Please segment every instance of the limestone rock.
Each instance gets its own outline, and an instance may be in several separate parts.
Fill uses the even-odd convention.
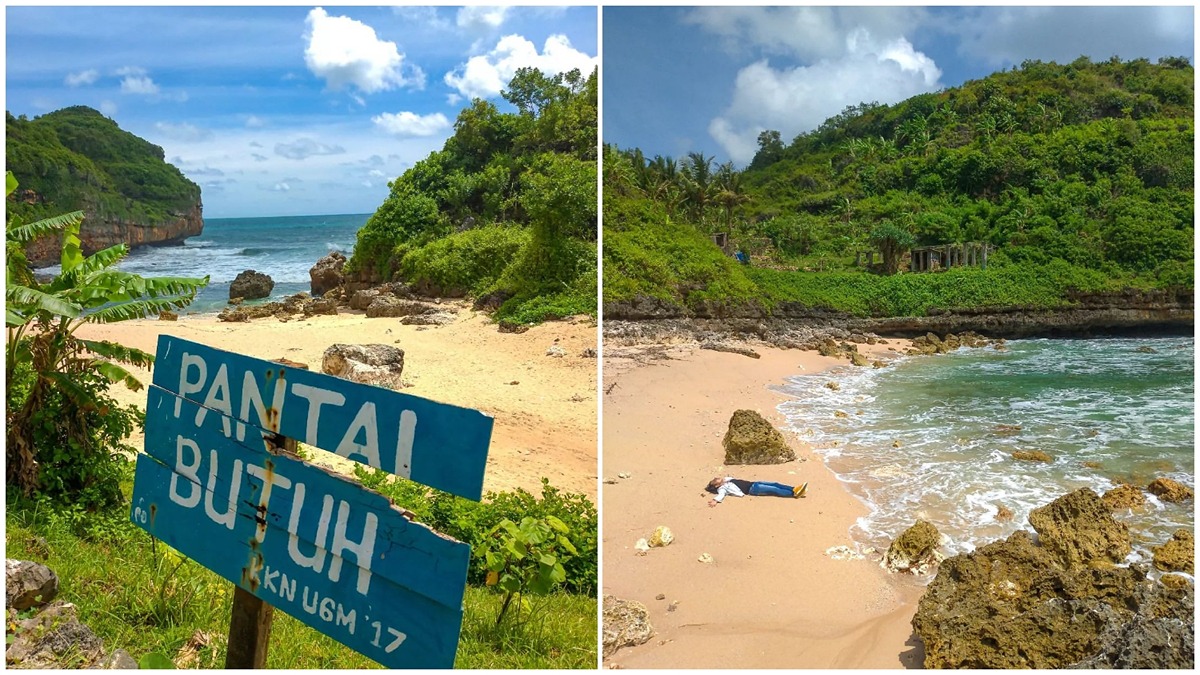
[[[1194,494],[1192,489],[1178,482],[1164,477],[1156,479],[1148,485],[1148,491],[1157,496],[1164,501],[1171,502],[1182,502],[1193,498]]]
[[[546,356],[561,358],[566,357],[566,351],[561,347],[557,345],[553,345],[546,350]]]
[[[273,289],[275,283],[268,275],[252,270],[245,270],[237,275],[231,284],[229,290],[229,298],[235,298],[240,297],[246,300],[258,299],[268,297]]]
[[[160,311],[158,316],[159,320],[166,321],[178,321],[178,315],[176,312],[164,309]]]
[[[337,301],[331,298],[316,298],[305,304],[302,309],[303,314],[307,317],[317,315],[338,315],[338,309]]]
[[[1140,488],[1131,484],[1121,484],[1105,493],[1102,498],[1105,505],[1112,511],[1137,508],[1146,504],[1146,497]]]
[[[700,344],[700,349],[739,354],[745,356],[756,359],[761,358],[760,354],[754,350],[744,346],[736,345],[713,341],[707,341]]]
[[[6,559],[6,608],[22,610],[47,604],[56,597],[59,589],[59,581],[57,575],[46,566],[35,562]]]
[[[832,391],[840,391],[840,384],[836,381],[827,381],[824,386]]]
[[[398,298],[392,295],[381,294],[371,301],[366,310],[366,315],[371,318],[384,317],[398,317],[435,312],[439,310],[439,306],[417,301]]]
[[[334,251],[318,260],[314,266],[309,270],[311,294],[315,297],[324,296],[327,292],[341,286],[344,281],[343,268],[347,260],[344,254]]]
[[[669,528],[665,526],[658,526],[648,541],[648,544],[652,547],[664,547],[670,544],[674,539],[673,534]]]
[[[603,616],[603,656],[608,657],[623,647],[634,646],[645,643],[655,634],[649,619],[649,613],[645,606],[635,601],[620,599],[610,595],[604,595],[602,604]]]
[[[1023,451],[1019,450],[1012,453],[1013,459],[1023,461],[1035,461],[1048,463],[1053,462],[1053,458],[1048,454],[1041,450]]]
[[[850,352],[851,363],[855,366],[860,367],[864,367],[870,365],[870,361],[863,355],[856,351]]]
[[[91,666],[103,657],[103,642],[92,630],[78,621],[76,607],[68,603],[56,602],[32,617],[17,622],[12,641],[6,649],[6,664],[10,667],[37,669],[81,668]]]
[[[1127,526],[1113,518],[1110,510],[1098,495],[1088,488],[1082,488],[1030,512],[1029,521],[1039,536],[1039,542],[1046,550],[1057,555],[1069,566],[1090,562],[1105,561],[1111,563],[1121,562],[1132,551]]]
[[[1181,575],[1164,575],[1163,583],[1143,582],[1139,584],[1135,593],[1127,602],[1138,609],[1131,617],[1109,623],[1099,637],[1101,650],[1092,657],[1071,665],[1072,668],[1088,669],[1103,668],[1170,670],[1194,669],[1194,585]]]
[[[399,320],[402,325],[428,325],[439,326],[448,325],[454,323],[456,315],[448,312],[436,312],[438,313],[422,314],[405,316]]]
[[[711,564],[715,562],[715,561],[711,555],[705,552],[706,553],[701,553],[698,557],[698,562],[705,564]]]
[[[324,351],[322,366],[322,372],[360,382],[371,383],[386,378],[400,378],[404,364],[404,350],[389,345],[377,344],[360,345],[334,344]]]
[[[1194,536],[1191,530],[1179,529],[1171,539],[1161,546],[1152,548],[1154,566],[1160,570],[1168,572],[1185,572],[1189,574],[1194,574]]]
[[[381,290],[374,288],[359,290],[353,293],[349,302],[351,309],[358,310],[366,310],[374,300],[381,295]]]
[[[997,513],[995,517],[996,521],[1001,522],[1010,522],[1015,516],[1014,512],[1009,508],[1003,505],[997,505]]]
[[[923,520],[918,520],[914,525],[906,530],[892,542],[883,558],[883,566],[891,572],[906,572],[916,574],[924,574],[936,566],[940,558],[937,548],[940,542],[940,534],[933,525]]]
[[[730,465],[761,464],[776,464],[796,460],[795,453],[787,444],[782,434],[757,412],[743,409],[735,411],[731,418],[727,432],[724,437],[725,464]]]

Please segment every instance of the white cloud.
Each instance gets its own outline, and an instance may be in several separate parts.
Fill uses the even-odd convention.
[[[548,76],[577,69],[586,75],[595,67],[597,59],[573,48],[565,35],[552,35],[548,37],[540,55],[535,44],[522,36],[513,34],[501,38],[494,49],[486,54],[473,57],[464,64],[444,76],[445,83],[467,98],[491,98],[499,95],[520,67],[535,67]]]
[[[385,113],[372,117],[372,121],[379,127],[390,134],[403,137],[413,137],[432,136],[448,130],[451,126],[451,122],[441,113],[435,113],[427,115],[419,115],[412,112],[405,111],[398,113]]]
[[[1124,59],[1143,57],[1192,56],[1193,8],[1187,5],[1156,7],[985,7],[971,8],[943,23],[943,29],[958,36],[959,52],[965,56],[982,60],[993,67],[1016,64],[1028,59],[1069,63],[1083,54],[1098,62],[1116,55]]]
[[[918,94],[939,89],[941,72],[931,58],[918,51],[903,37],[880,42],[867,29],[859,27],[845,37],[845,57],[838,59],[823,59],[807,66],[775,69],[764,59],[741,69],[735,81],[733,99],[722,115],[711,121],[709,131],[736,163],[748,163],[757,150],[757,136],[765,129],[779,130],[785,140],[813,129],[848,106],[866,102],[894,103]]]
[[[273,191],[282,192],[287,192],[291,189],[289,184],[285,182],[279,182],[281,183],[276,183],[272,189]]]
[[[480,32],[497,29],[502,25],[507,17],[510,8],[505,6],[466,6],[459,9],[456,16],[456,25],[460,28],[470,32]]]
[[[344,153],[345,149],[340,146],[331,146],[306,137],[302,137],[288,143],[277,143],[274,148],[275,154],[289,159],[302,160],[315,155],[331,155]]]
[[[200,128],[188,123],[183,123],[175,124],[163,122],[157,122],[155,125],[156,130],[170,138],[183,141],[190,142],[205,140],[212,136],[212,131]]]
[[[699,7],[687,13],[686,20],[721,38],[726,49],[737,51],[752,47],[775,53],[791,55],[806,60],[845,57],[848,53],[846,38],[854,31],[863,27],[878,40],[888,41],[903,37],[917,27],[926,13],[925,8],[903,7]]]
[[[248,128],[261,128],[265,125],[265,121],[261,118],[255,115],[250,114],[252,115],[248,115],[245,121],[245,126]]]
[[[105,100],[100,103],[99,108],[101,113],[110,118],[114,118],[118,111],[118,106],[113,102],[109,100]]]
[[[313,74],[326,80],[329,87],[336,91],[352,86],[367,94],[405,86],[421,87],[424,83],[424,73],[414,66],[406,67],[404,55],[399,52],[395,43],[379,39],[374,29],[363,23],[345,16],[330,17],[322,8],[315,8],[308,13],[305,56],[306,65]]]
[[[93,68],[76,73],[69,73],[64,80],[64,84],[69,87],[77,87],[86,85],[90,85],[96,82],[99,76],[99,72]]]

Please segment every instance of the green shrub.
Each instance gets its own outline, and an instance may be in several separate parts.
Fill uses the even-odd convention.
[[[496,282],[514,259],[519,258],[530,237],[529,230],[517,227],[489,226],[446,236],[409,252],[402,257],[399,270],[400,276],[410,282],[429,289],[437,295],[456,297],[468,294],[480,295]]]

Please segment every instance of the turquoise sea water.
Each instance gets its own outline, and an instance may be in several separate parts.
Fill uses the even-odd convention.
[[[349,254],[355,242],[357,230],[365,224],[370,214],[206,219],[202,235],[187,239],[182,245],[138,248],[119,264],[120,269],[146,276],[211,276],[210,283],[186,311],[216,312],[227,304],[229,283],[242,271],[250,269],[269,274],[276,283],[272,295],[275,299],[310,289],[309,270],[319,258],[333,251]]]
[[[1195,487],[1194,432],[1194,340],[1190,337],[1167,338],[1043,339],[1009,341],[1007,351],[964,349],[942,356],[901,358],[886,369],[843,368],[826,375],[792,376],[778,389],[794,398],[780,405],[793,430],[812,441],[829,466],[871,510],[853,526],[852,536],[862,545],[882,548],[919,517],[929,520],[943,533],[949,553],[965,552],[1027,526],[1028,512],[1074,489],[1086,486],[1101,494],[1122,481],[1144,485],[1163,475]],[[1193,504],[1166,504],[1149,495],[1149,505],[1139,512],[1121,514],[1141,548],[1164,541],[1178,528],[1194,528]],[[1017,461],[1010,458],[1014,450],[1041,450],[1054,457],[1051,463]],[[999,504],[1016,513],[1011,523],[996,520]],[[824,387],[832,379],[839,381],[839,392]],[[1084,462],[1100,462],[1100,468],[1085,467]]]

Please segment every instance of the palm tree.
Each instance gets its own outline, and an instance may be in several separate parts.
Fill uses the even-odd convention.
[[[689,152],[687,161],[683,164],[681,174],[681,186],[685,200],[689,207],[693,217],[699,227],[705,229],[705,212],[713,197],[715,190],[713,180],[712,165],[714,161],[714,157],[707,157],[701,152]]]
[[[726,231],[731,230],[733,212],[739,206],[749,201],[749,197],[745,194],[741,184],[741,173],[734,170],[732,162],[726,162],[718,167],[717,176],[717,188],[714,200],[721,205],[724,212],[724,223]]]

